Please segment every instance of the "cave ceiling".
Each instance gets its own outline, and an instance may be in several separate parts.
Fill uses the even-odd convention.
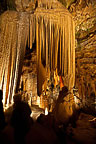
[[[96,32],[96,1],[94,0],[57,0],[60,1],[70,12],[71,14],[72,12],[73,17],[74,17],[76,29],[75,28],[76,35],[76,39],[80,42],[82,42],[82,40],[86,40],[88,37],[92,37]],[[2,12],[6,10],[7,9],[12,10],[16,10],[15,7],[16,2],[15,1],[15,4],[13,0],[3,0],[5,1],[0,1],[0,12]],[[26,0],[25,1],[25,3],[24,2],[22,3],[26,4]],[[29,5],[32,7],[32,4]],[[18,0],[16,1],[18,2],[19,2]]]
[[[88,40],[92,38],[93,40],[93,44],[94,42],[96,38],[95,39],[96,31],[96,1],[94,0],[57,0],[60,2],[66,7],[73,16],[75,23],[75,28],[76,44],[76,48],[80,50],[84,48],[88,42]],[[11,10],[16,10],[16,4],[18,4],[19,8],[19,10],[21,6],[20,1],[16,0],[14,3],[14,0],[3,0],[5,1],[0,1],[0,11],[1,13],[8,9]],[[26,8],[26,11],[28,11],[33,8],[34,11],[34,6],[32,2],[32,0],[31,1],[30,3],[30,0],[25,0],[25,1],[23,0],[23,8],[25,7],[28,2],[29,6],[30,7]],[[44,4],[44,1],[43,2]]]

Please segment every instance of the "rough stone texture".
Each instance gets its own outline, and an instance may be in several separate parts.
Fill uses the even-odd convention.
[[[96,142],[96,128],[95,123],[96,125],[96,119],[95,121],[96,117],[95,119],[94,116],[85,114],[83,113],[82,112],[79,116],[78,120],[76,122],[76,127],[74,128],[70,125],[67,129],[67,134],[69,135],[69,139],[71,139],[71,143],[73,140],[73,144],[74,143],[78,144],[76,143],[82,144],[80,143],[84,144],[86,143],[91,144],[95,144]]]
[[[28,97],[27,101],[30,101],[31,103],[30,99],[32,96],[34,100],[34,95],[36,98],[37,94],[37,72],[36,67],[37,69],[36,62],[37,64],[36,59],[37,61],[36,57],[37,59],[36,53],[35,51],[31,53],[27,53],[25,56],[24,62],[23,65],[21,79],[21,84],[23,80],[23,90],[25,97],[28,95]],[[21,85],[20,87],[22,87]]]
[[[35,7],[42,7],[46,9],[53,9],[57,7],[59,7],[63,8],[63,5],[56,0],[49,0],[51,1],[47,0],[15,0],[16,8],[17,11],[32,11],[30,12],[35,11],[33,10],[37,8]]]
[[[76,51],[76,87],[78,87],[79,95],[80,97],[83,101],[85,103],[89,106],[93,107],[96,110],[95,104],[96,100],[96,47],[94,45],[94,39],[96,39],[96,36],[93,36],[95,37],[91,39],[91,41],[92,45],[88,46],[88,43],[86,47],[82,47],[81,52],[80,50]]]
[[[16,8],[17,11],[26,11],[30,9],[31,10],[33,10],[35,7],[36,0],[15,0]]]
[[[69,9],[72,14],[74,18],[75,22],[76,44],[76,86],[78,89],[79,95],[80,97],[87,106],[92,108],[96,110],[95,104],[96,102],[96,1],[91,0],[82,1],[84,0],[78,0],[70,6],[70,9]]]

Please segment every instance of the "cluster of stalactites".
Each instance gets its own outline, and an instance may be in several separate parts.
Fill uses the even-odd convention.
[[[71,15],[69,14],[67,10],[63,10],[59,9],[55,10],[52,9],[48,10],[41,8],[37,8],[35,12],[33,14],[24,12],[13,12],[8,11],[4,13],[1,17],[1,21],[0,44],[0,88],[3,89],[3,102],[4,104],[9,103],[13,100],[13,96],[16,91],[16,89],[18,82],[19,77],[24,55],[25,54],[26,42],[28,42],[28,46],[32,49],[32,46],[36,39],[37,61],[37,87],[39,96],[42,90],[42,86],[48,75],[48,73],[52,73],[50,72],[55,71],[59,74],[64,78],[64,85],[67,85],[70,90],[74,85],[75,77],[75,39],[74,22]]]
[[[55,72],[63,76],[64,81],[64,85],[68,86],[69,89],[73,88],[75,79],[75,37],[74,24],[73,20],[71,16],[67,14],[63,15],[63,17],[59,17],[59,21],[56,19],[54,19],[58,17],[55,17],[52,20],[52,15],[48,15],[43,13],[43,14],[37,12],[36,15],[36,36],[37,54],[37,62],[38,84],[38,89],[40,89],[38,93],[40,93],[42,86],[41,86],[44,82],[45,78],[46,80],[47,74],[48,72],[57,71]],[[43,77],[43,75],[44,74],[45,77]],[[45,72],[46,70],[46,74]],[[43,78],[42,80],[42,76]]]
[[[0,35],[0,89],[4,90],[3,91],[3,105],[11,103],[13,100],[13,96],[16,91],[17,84],[18,82],[18,78],[20,74],[20,69],[22,65],[23,58],[25,53],[26,43],[28,35],[29,23],[29,19],[27,14],[25,13],[20,13],[7,11],[2,15],[0,19],[1,24],[0,26],[1,30]]]

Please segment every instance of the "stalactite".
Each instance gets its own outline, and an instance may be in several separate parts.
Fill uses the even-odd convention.
[[[17,49],[17,30],[16,32],[17,26],[15,22],[14,21],[14,26],[15,24],[13,33],[15,33],[15,35],[13,35],[12,42],[12,57],[11,68],[11,72],[10,83],[9,88],[10,86],[9,97],[10,97],[9,100],[10,103],[13,102],[13,92],[14,84],[15,78],[14,80],[15,74],[16,63]]]
[[[43,42],[42,55],[43,61],[45,61],[45,35],[44,22],[44,18],[43,21],[43,25],[42,30],[43,28],[42,32],[43,30],[42,34],[43,32]]]
[[[6,91],[8,86],[7,85],[8,76],[7,78],[8,74],[8,69],[9,59],[10,51],[7,51],[11,48],[9,47],[10,41],[10,33],[8,33],[8,29],[12,30],[11,29],[9,26],[10,26],[8,22],[9,21],[7,21],[5,33],[4,32],[5,36],[5,41],[3,42],[4,46],[3,44],[4,47],[2,47],[4,51],[3,65],[2,70],[4,67],[5,72],[4,79],[3,90],[4,88],[3,95],[3,104],[5,104],[6,100],[6,94],[7,92]],[[8,36],[9,40],[7,38]],[[6,34],[6,32],[7,32],[7,33]]]
[[[9,53],[9,58],[8,71],[7,80],[7,84],[6,88],[7,86],[6,93],[6,99],[5,103],[9,104],[9,94],[10,86],[9,88],[10,82],[10,78],[11,74],[10,76],[11,72],[11,68],[12,54],[12,38],[14,26],[14,24],[12,24],[12,26],[10,27],[10,31],[9,35],[10,33],[8,43],[9,49],[8,47]]]
[[[26,43],[28,40],[28,46],[31,50],[36,38],[37,63],[37,85],[38,93],[40,96],[42,89],[42,84],[43,86],[45,79],[46,81],[46,73],[47,71],[47,75],[49,71],[54,73],[55,72],[59,74],[57,75],[62,75],[64,81],[64,85],[67,85],[70,89],[74,86],[75,76],[75,32],[74,23],[72,17],[68,11],[59,5],[61,9],[58,8],[57,5],[54,5],[50,2],[45,3],[42,1],[43,4],[45,4],[47,9],[39,7],[33,12],[35,13],[17,12],[7,12],[2,15],[6,18],[4,20],[2,17],[2,21],[1,23],[2,27],[2,31],[0,33],[0,67],[1,67],[0,72],[0,87],[1,89],[2,87],[4,96],[3,97],[4,102],[2,103],[6,104],[6,98],[7,100],[7,104],[9,104],[12,100],[13,102],[13,96],[15,93],[17,89],[18,81],[20,75],[20,71],[23,60],[24,55],[25,53]],[[48,9],[51,5],[51,3],[54,9]],[[40,6],[39,3],[37,4]]]
[[[73,20],[73,86],[75,82],[75,24]]]
[[[73,64],[72,59],[72,28],[70,31],[70,83],[71,87],[73,84],[72,83],[73,79],[72,66],[72,62]],[[70,18],[70,26],[72,26],[72,20]]]
[[[59,41],[59,25],[57,23],[57,30],[56,43],[56,52],[55,63],[55,67],[57,70],[58,58],[58,53]]]
[[[74,54],[73,49],[74,45],[73,40],[74,40],[73,35],[73,24],[71,24],[71,22],[73,23],[73,20],[71,16],[67,11],[63,13],[62,14],[57,21],[55,13],[53,11],[54,19],[51,17],[53,17],[49,12],[46,16],[46,18],[45,18],[44,12],[45,14],[45,10],[39,13],[38,9],[35,14],[43,18],[44,22],[42,37],[43,37],[43,47],[41,52],[42,54],[42,58],[45,60],[46,64],[46,68],[49,63],[50,71],[53,72],[51,71],[56,71],[60,72],[60,75],[62,75],[64,81],[64,85],[67,85],[69,89],[73,89],[72,88],[74,85],[73,79],[75,78],[73,75],[72,69],[75,69],[75,67],[73,67],[73,63],[74,59],[73,56]],[[45,31],[49,29],[49,33]],[[48,23],[47,21],[47,27],[46,24],[46,19],[47,19]],[[47,45],[48,43],[49,45],[49,46]],[[44,38],[45,35],[45,40]],[[48,54],[48,58],[47,56]],[[46,60],[45,58],[46,56]],[[57,71],[56,69],[57,67]]]
[[[39,30],[39,36],[38,34],[39,40],[39,48],[40,46],[39,51],[39,60],[41,64],[41,48],[42,50],[41,45],[42,47],[41,42],[42,42],[41,37],[42,37],[41,34],[42,22],[40,18]]]
[[[1,53],[0,54],[0,76],[1,80],[0,84],[1,82],[0,86],[1,90],[3,87],[2,83],[4,80],[3,81],[4,78],[2,77],[6,75],[2,73],[4,72],[5,74],[4,63],[4,54],[3,56],[4,50],[4,44],[5,44],[4,40],[6,37],[5,33],[6,29],[6,24],[5,24],[2,29],[2,33],[0,35],[0,40],[1,44],[0,47],[1,45],[0,49]],[[0,24],[3,25],[3,22]],[[3,74],[3,75],[2,76],[2,74]]]
[[[62,73],[64,76],[64,62],[65,58],[64,60],[65,56],[64,51],[65,47],[64,42],[65,39],[64,34],[65,33],[64,28],[65,28],[63,24],[63,26],[62,39]],[[64,25],[64,20],[63,23]]]
[[[67,31],[68,35],[68,75],[69,85],[68,83],[69,90],[71,86],[70,85],[70,76],[71,78],[70,71],[70,17],[68,17],[68,33]]]
[[[52,40],[53,38],[52,47],[52,71],[54,71],[54,58],[55,52],[54,54],[55,44],[55,28],[54,30],[55,25],[54,27],[55,24],[53,22],[53,33]]]
[[[51,29],[51,71],[53,71],[53,24],[52,22]]]
[[[36,28],[36,24],[35,20],[36,22],[34,14],[30,14],[30,21],[29,19],[30,23],[29,30],[30,28],[29,35],[30,45],[30,49],[32,49],[32,46],[35,41]]]
[[[62,49],[62,26],[60,29],[60,73],[61,71],[61,61]]]
[[[41,18],[41,25],[40,23],[41,27],[41,60],[42,58],[43,46],[43,18]]]
[[[34,15],[33,15],[32,19],[33,21],[32,28],[33,26],[32,31],[33,36],[32,34],[33,40],[33,44],[35,41],[35,39],[36,35],[35,37],[36,31],[36,19]]]
[[[53,70],[56,70],[57,66],[57,63],[58,59],[57,61],[58,57],[58,24],[56,23],[55,22],[53,26],[55,27],[53,27],[54,29],[53,35],[54,33],[53,38]]]
[[[33,32],[32,34],[33,30],[32,32],[33,22],[33,18],[34,17],[30,16],[30,49],[32,49],[33,37]]]
[[[49,34],[50,39],[49,40],[49,60],[50,72],[51,70],[51,19],[49,19],[49,25],[50,29]]]
[[[39,89],[39,53],[38,40],[38,17],[36,17],[36,46],[37,58],[37,92],[38,94],[40,90]]]
[[[46,33],[46,67],[48,70],[48,36],[47,25],[47,21],[45,25]]]
[[[15,12],[14,12],[11,14],[10,12],[6,12],[4,19],[2,19],[3,22],[6,18],[6,23],[2,23],[7,26],[6,27],[4,31],[6,32],[4,34],[3,30],[1,34],[4,35],[4,40],[2,44],[2,38],[0,42],[1,42],[0,49],[2,49],[2,53],[4,51],[3,64],[2,70],[0,71],[0,75],[2,75],[1,71],[5,71],[4,80],[3,84],[2,83],[2,81],[0,81],[1,85],[3,85],[3,88],[2,86],[3,92],[3,104],[9,104],[11,102],[16,91],[17,84],[19,72],[21,65],[20,65],[22,60],[23,60],[25,49],[26,44],[25,43],[25,37],[29,35],[26,34],[26,29],[29,30],[28,29],[27,24],[29,27],[28,22],[29,17],[22,13],[18,14]],[[20,18],[18,22],[17,17],[19,17]],[[25,35],[24,37],[23,33],[24,31]],[[25,26],[27,28],[25,29],[24,28]],[[0,61],[1,63],[1,58]],[[13,13],[13,17],[12,15]]]
[[[67,31],[68,29],[67,25],[68,26],[67,20],[67,16],[65,16],[65,52],[64,50],[65,54],[64,67],[64,76],[65,80],[64,78],[64,84],[67,85],[68,79],[68,38],[67,33],[68,35]]]

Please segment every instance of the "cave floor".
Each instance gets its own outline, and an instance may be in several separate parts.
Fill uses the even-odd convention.
[[[71,125],[73,124],[69,122],[69,123],[66,128],[67,129],[64,129],[64,125],[67,125],[65,124],[64,123],[63,128],[62,126],[60,127],[58,132],[57,135],[59,137],[60,143],[73,144],[96,144],[96,117],[91,115],[92,114],[88,114],[87,112],[87,114],[83,112],[82,111],[79,115],[78,119],[76,120],[76,124],[75,126]],[[43,109],[38,109],[36,106],[32,108],[34,111],[36,116],[40,115],[40,113],[44,113],[43,114],[45,113],[41,110]],[[10,109],[5,113],[5,117],[7,117],[7,121],[8,120],[12,112],[12,107],[10,107]],[[36,115],[36,110],[38,111]],[[48,119],[47,120],[48,122]]]
[[[76,126],[74,127],[73,128],[71,124],[69,124],[68,128],[67,126],[66,135],[66,139],[67,137],[66,142],[69,144],[73,144],[71,143],[76,144],[78,143],[83,144],[87,144],[85,143],[90,144],[96,144],[96,117],[93,116],[88,114],[82,113],[80,113],[78,120],[76,122]]]

